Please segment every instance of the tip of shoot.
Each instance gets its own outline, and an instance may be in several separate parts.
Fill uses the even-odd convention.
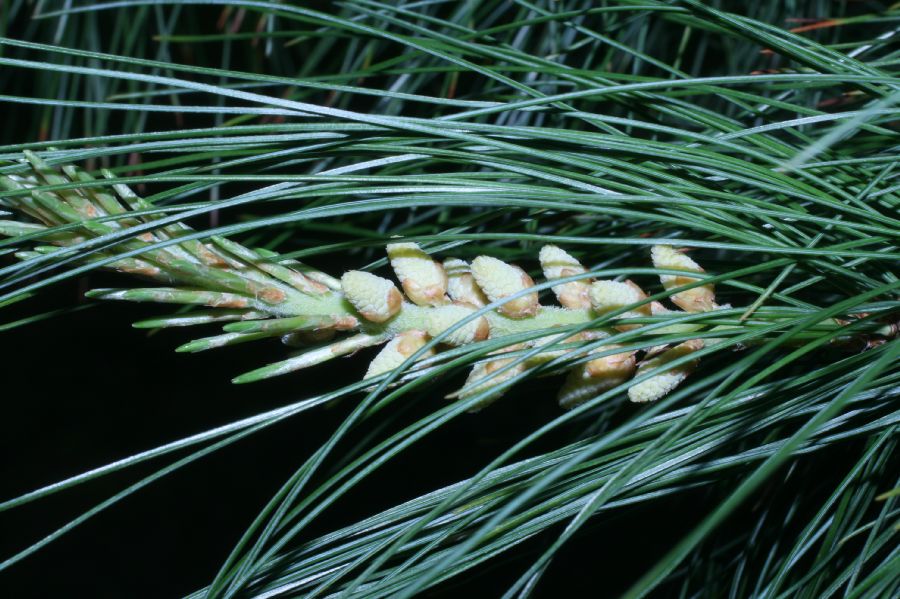
[[[244,384],[257,381],[261,379],[249,376],[254,372],[249,372],[237,376],[231,379],[231,384]]]
[[[206,344],[204,340],[196,340],[184,344],[176,348],[175,351],[177,353],[193,353],[201,351],[206,348]]]
[[[281,373],[281,363],[275,363],[244,373],[233,378],[231,382],[234,384],[244,384],[258,381],[275,376]]]

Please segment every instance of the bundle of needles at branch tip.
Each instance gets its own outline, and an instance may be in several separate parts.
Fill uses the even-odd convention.
[[[73,164],[54,168],[34,153],[26,151],[24,163],[30,165],[31,174],[0,176],[0,187],[15,193],[2,202],[28,220],[0,220],[0,233],[33,243],[50,242],[17,252],[18,259],[65,255],[65,248],[100,239],[119,239],[119,243],[92,253],[89,259],[101,266],[152,281],[159,287],[91,290],[87,295],[97,299],[164,303],[206,308],[135,323],[140,328],[165,328],[225,322],[223,334],[190,341],[177,351],[195,352],[273,337],[292,347],[312,346],[294,357],[239,375],[233,382],[244,383],[286,374],[373,346],[384,346],[369,364],[365,378],[372,378],[436,355],[438,350],[517,336],[525,339],[493,351],[473,367],[463,387],[449,398],[479,396],[470,409],[475,412],[497,399],[515,378],[530,369],[569,368],[557,400],[568,409],[637,377],[626,391],[631,402],[655,401],[672,391],[698,366],[698,351],[714,348],[741,330],[740,326],[685,319],[689,315],[721,316],[739,314],[744,310],[717,304],[714,283],[706,281],[704,269],[681,248],[655,244],[648,253],[664,291],[651,297],[633,280],[596,280],[576,258],[555,245],[545,244],[538,254],[541,270],[560,306],[543,305],[532,277],[520,267],[483,254],[469,262],[449,256],[440,263],[414,242],[389,242],[385,252],[402,291],[390,280],[366,271],[348,270],[339,279],[293,260],[279,260],[277,254],[247,247],[216,235],[206,242],[189,226],[177,221],[158,225],[155,207],[121,183],[106,184]],[[818,324],[821,330],[849,329],[831,340],[853,348],[874,346],[897,335],[898,323],[866,314],[850,314],[847,319],[832,318]],[[865,333],[848,326],[866,319]],[[41,190],[40,185],[63,186],[57,190]]]

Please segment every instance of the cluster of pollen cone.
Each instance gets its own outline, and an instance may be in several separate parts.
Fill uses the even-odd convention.
[[[97,237],[121,241],[95,249],[84,261],[104,260],[105,266],[162,285],[157,287],[93,290],[92,298],[179,304],[206,308],[135,323],[144,328],[200,325],[227,322],[221,335],[194,340],[178,350],[195,352],[279,335],[288,345],[306,347],[304,353],[239,376],[234,382],[250,382],[294,371],[369,347],[385,344],[368,368],[367,379],[395,369],[414,355],[424,358],[442,346],[459,346],[516,333],[548,330],[561,325],[586,325],[607,313],[625,319],[675,312],[658,302],[648,302],[645,292],[633,281],[591,280],[578,260],[554,245],[545,245],[538,254],[544,277],[550,281],[559,306],[541,305],[531,277],[521,268],[489,256],[479,256],[470,263],[451,257],[439,263],[414,243],[392,243],[387,246],[388,259],[400,285],[365,271],[349,271],[339,280],[294,261],[218,237],[205,241],[184,223],[157,223],[152,205],[118,182],[106,183],[69,164],[58,170],[28,151],[23,162],[32,174],[0,176],[0,189],[15,194],[0,199],[0,206],[11,208],[31,220],[0,220],[0,234],[50,243],[15,254],[24,260],[65,253],[65,246],[76,246]],[[453,397],[479,397],[477,409],[491,402],[521,373],[549,362],[574,364],[558,396],[562,407],[572,407],[639,375],[646,375],[628,388],[628,397],[635,402],[655,401],[675,388],[695,366],[686,356],[704,347],[699,339],[636,351],[601,342],[615,330],[586,330],[563,339],[553,333],[505,348],[476,363],[463,387]],[[703,272],[699,265],[679,250],[663,245],[651,248],[652,263],[659,269],[686,273],[660,276],[673,304],[685,312],[702,312],[716,309],[713,287],[689,275]],[[613,321],[613,328],[626,332],[642,325]],[[589,353],[576,354],[571,348],[590,345]],[[330,342],[337,332],[354,332],[349,336]],[[43,190],[46,185],[64,187],[58,191]],[[142,226],[133,236],[128,229]]]
[[[429,309],[425,318],[415,319],[422,327],[397,331],[369,365],[367,379],[395,369],[423,348],[431,338],[455,327],[441,342],[450,345],[462,345],[495,337],[495,328],[504,329],[502,319],[522,320],[535,318],[543,311],[561,308],[541,305],[531,277],[519,267],[489,256],[479,256],[470,263],[451,257],[439,263],[414,243],[396,243],[386,246],[389,259],[403,292],[390,280],[362,271],[348,271],[341,279],[341,288],[346,298],[363,318],[374,323],[388,323],[413,306]],[[605,355],[585,361],[572,368],[559,393],[559,404],[568,409],[633,378],[637,374],[654,370],[659,373],[629,387],[628,396],[633,402],[653,402],[671,391],[686,378],[695,365],[689,361],[667,370],[664,365],[704,347],[701,340],[689,340],[673,347],[661,346],[642,352],[633,350],[611,353],[618,345],[600,345],[593,353]],[[645,292],[633,281],[595,280],[584,278],[551,287],[562,309],[599,316],[637,304],[634,308],[619,315],[624,319],[673,312],[658,302],[647,302]],[[476,363],[462,389],[452,396],[464,398],[482,394],[476,410],[495,400],[502,392],[489,390],[533,367],[562,356],[567,350],[550,350],[519,361],[509,357],[492,358]],[[588,272],[573,256],[554,245],[545,245],[538,256],[547,281],[576,277]],[[671,302],[688,313],[716,309],[713,285],[700,285],[670,295]],[[703,269],[687,255],[667,245],[653,246],[651,254],[655,268],[701,273]],[[667,290],[695,283],[699,280],[685,275],[662,275],[661,282]],[[589,329],[565,339],[565,343],[602,340],[608,333]],[[549,336],[503,348],[497,355],[538,346],[559,336]],[[459,327],[457,323],[490,303],[500,303],[495,312],[487,312]],[[627,331],[641,325],[626,323],[615,328]],[[420,359],[431,355],[434,350],[420,353]]]

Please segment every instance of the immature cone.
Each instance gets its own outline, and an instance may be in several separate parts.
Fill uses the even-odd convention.
[[[595,282],[591,285],[589,294],[592,307],[597,314],[602,315],[645,300],[647,296],[640,287],[631,281],[622,282],[605,280]],[[651,312],[651,304],[645,303],[618,316],[622,318],[632,318],[650,316]],[[615,327],[619,330],[631,330],[641,325],[620,325]]]
[[[622,353],[603,356],[590,361],[585,364],[585,371],[587,375],[593,378],[618,379],[622,381],[626,380],[633,375],[636,367],[635,351],[627,351]],[[603,351],[620,347],[616,345],[599,347],[599,351]]]
[[[678,313],[678,311],[669,309],[665,305],[658,301],[653,301],[650,303],[651,313],[654,316],[665,315]]]
[[[671,301],[687,312],[701,312],[715,309],[715,299],[714,288],[713,284],[707,284],[671,295]],[[684,270],[699,273],[705,272],[696,262],[679,250],[667,245],[659,245],[651,248],[651,256],[654,267],[662,269]],[[661,282],[666,290],[672,289],[697,282],[699,279],[681,275],[660,275]]]
[[[560,406],[566,409],[571,409],[612,388],[625,382],[633,375],[635,368],[634,351],[600,357],[590,361],[573,369],[570,373],[559,392],[558,399]],[[603,346],[600,350],[605,350],[619,346]]]
[[[394,243],[386,245],[387,253],[392,267],[396,274],[407,297],[414,303],[421,306],[431,306],[442,305],[449,302],[446,295],[448,280],[443,268],[436,262],[415,243]]]
[[[430,336],[435,337],[449,329],[455,327],[441,342],[450,345],[459,346],[487,339],[490,333],[490,326],[488,321],[483,315],[461,326],[455,326],[462,320],[470,315],[478,309],[473,306],[462,304],[451,304],[429,310],[425,317],[425,330]]]
[[[514,362],[514,358],[506,358],[476,364],[470,373],[462,389],[454,395],[464,399],[498,386],[502,383],[524,372],[528,366],[523,362],[518,363],[499,374],[494,374]],[[476,412],[488,406],[502,396],[504,389],[486,395],[476,404],[469,408],[469,412]],[[504,349],[499,354],[524,348],[525,344],[518,344]],[[479,384],[482,379],[486,380]]]
[[[385,322],[395,315],[400,310],[402,303],[402,296],[398,290],[391,281],[363,271],[348,271],[341,277],[341,287],[346,298],[365,319],[378,323]]]
[[[542,347],[548,345],[552,342],[555,342],[554,349],[547,349],[531,357],[528,361],[530,366],[547,363],[560,357],[570,354],[574,350],[571,348],[555,349],[562,345],[570,344],[580,342],[597,340],[608,336],[606,332],[589,330],[580,332],[570,336],[563,340],[558,340],[559,333],[551,334],[544,336],[532,341],[532,347]]]
[[[672,310],[667,307],[657,300],[650,303],[651,313],[654,316],[663,316],[673,314],[684,313],[677,310]],[[652,346],[644,349],[645,353],[644,356],[645,360],[653,357],[661,353],[667,349],[667,344]]]
[[[535,285],[531,277],[520,268],[492,257],[484,256],[479,256],[471,263],[472,273],[477,283],[491,302],[495,302],[511,296]],[[523,318],[534,316],[539,308],[537,292],[532,292],[505,303],[498,308],[499,312],[511,318]]]
[[[571,370],[558,394],[558,404],[565,409],[571,409],[624,382],[613,378],[594,377],[588,376],[584,364]]]
[[[549,281],[581,274],[587,271],[578,261],[568,253],[554,245],[545,245],[540,249],[539,258],[544,275]],[[585,279],[553,286],[553,290],[560,304],[567,308],[574,309],[588,309],[592,306],[589,295],[590,285]]]
[[[633,402],[641,403],[655,401],[663,397],[676,388],[696,367],[696,361],[692,361],[656,375],[629,388],[628,397]],[[638,368],[637,374],[640,375],[642,371],[648,371],[661,367],[670,362],[694,352],[704,347],[704,342],[700,340],[689,340],[674,347],[651,359],[643,361]]]
[[[370,378],[395,369],[426,344],[428,337],[424,331],[416,330],[408,330],[397,335],[390,340],[375,357],[369,366],[364,378]],[[423,358],[434,354],[434,350],[432,349],[421,356]]]
[[[470,265],[465,261],[455,258],[447,258],[442,264],[448,278],[448,284],[447,293],[454,302],[461,302],[481,307],[487,304],[487,299],[482,291],[478,286],[471,272]]]

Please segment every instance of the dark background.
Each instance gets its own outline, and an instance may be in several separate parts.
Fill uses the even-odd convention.
[[[160,311],[157,307],[108,303],[4,332],[4,433],[0,438],[2,500],[12,498],[41,486],[176,439],[295,401],[357,378],[367,360],[352,359],[254,385],[232,386],[230,376],[283,354],[277,341],[193,354],[174,354],[173,348],[192,337],[187,330],[149,333],[130,328],[130,322]],[[340,405],[306,412],[203,459],[137,492],[1,574],[0,587],[15,596],[166,597],[182,595],[208,583],[252,518],[291,473],[326,437],[350,409],[354,397]],[[354,492],[302,538],[310,538],[474,473],[518,437],[556,415],[552,382],[532,384],[480,414],[465,416],[419,444]],[[544,589],[558,589],[557,584],[595,586],[598,563],[621,579],[603,581],[606,589],[626,584],[651,564],[687,521],[703,514],[703,503],[695,503],[696,495],[655,502],[643,508],[620,511],[613,520],[606,518],[602,534],[574,542],[558,559],[545,580]],[[0,514],[3,558],[12,555],[173,458],[168,456]],[[552,539],[545,537],[542,542],[526,543],[514,562],[501,562],[464,587],[478,596],[498,596],[527,566],[528,555]],[[80,302],[82,283],[56,286],[20,312]],[[93,275],[88,283],[103,285],[122,280],[113,275]],[[455,596],[457,585],[446,585],[442,596]],[[442,402],[437,394],[416,400]],[[672,514],[678,514],[678,526],[672,526]]]
[[[252,385],[232,386],[231,376],[285,355],[277,340],[195,354],[176,354],[172,349],[195,336],[214,334],[215,329],[149,332],[130,328],[130,322],[168,311],[159,307],[108,302],[2,333],[5,382],[0,496],[4,500],[147,449],[254,414],[288,404],[357,379],[368,361],[360,356]],[[12,597],[176,597],[206,586],[254,516],[297,467],[325,440],[352,407],[357,395],[336,406],[316,407],[188,466],[132,495],[0,574],[0,595]],[[559,414],[553,397],[558,380],[540,379],[516,389],[502,401],[476,415],[466,415],[437,431],[376,473],[326,513],[298,541],[304,541],[473,474],[517,439]],[[560,552],[539,587],[538,597],[557,597],[562,588],[589,596],[614,596],[628,587],[734,488],[735,478],[725,477],[715,485],[600,515]],[[0,514],[0,549],[5,559],[185,452],[178,452]],[[429,597],[499,597],[562,529],[556,527],[492,562],[426,593]],[[731,540],[765,509],[774,523],[784,516],[783,527],[797,527],[788,516],[794,492],[775,481],[716,533]],[[817,460],[799,460],[793,469],[811,496],[829,488],[859,453],[845,446]],[[117,275],[98,273],[80,282],[59,285],[7,313],[33,314],[45,309],[80,303],[83,289],[123,282]],[[437,385],[431,393],[406,397],[422,404],[410,408],[409,419],[424,413],[460,380]],[[566,429],[532,449],[536,453],[566,442],[575,431]],[[664,587],[655,596],[666,597],[677,590]]]

